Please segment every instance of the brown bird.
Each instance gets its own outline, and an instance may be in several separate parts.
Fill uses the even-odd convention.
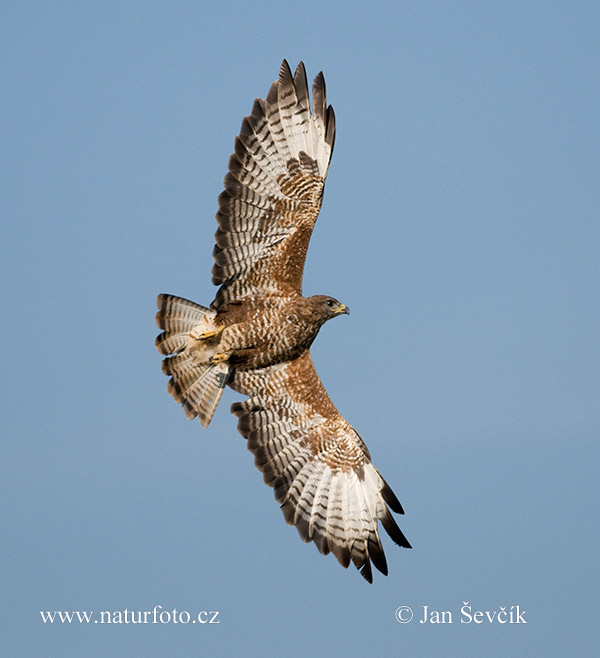
[[[313,366],[309,349],[324,322],[350,310],[331,296],[302,297],[302,279],[307,247],[321,206],[325,180],[333,150],[335,134],[335,114],[327,104],[324,77],[320,72],[313,82],[311,111],[305,67],[301,61],[293,77],[285,59],[277,79],[265,99],[256,99],[250,116],[245,116],[224,181],[225,191],[219,195],[212,281],[220,287],[210,309],[172,295],[159,295],[156,321],[162,332],[156,339],[156,347],[164,355],[163,372],[170,377],[168,390],[190,419],[197,416],[204,427],[209,425],[226,385],[249,397],[232,405],[231,410],[238,418],[238,429],[245,438],[267,485],[272,486],[287,522],[296,526],[304,542],[314,541],[321,554],[332,552],[345,568],[352,561],[367,581],[372,582],[371,562],[387,576],[387,566],[378,531],[378,519],[397,545],[411,547],[389,511],[404,513],[401,504],[371,462],[368,449],[354,428],[342,417],[329,398]]]

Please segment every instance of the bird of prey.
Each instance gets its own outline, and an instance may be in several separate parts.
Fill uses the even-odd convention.
[[[327,106],[324,76],[319,72],[312,86],[312,112],[304,64],[300,62],[293,76],[285,59],[266,99],[257,98],[249,116],[244,117],[218,203],[212,282],[220,288],[209,308],[173,295],[159,294],[156,320],[161,331],[155,346],[164,357],[162,371],[169,376],[168,390],[190,419],[197,417],[205,428],[209,425],[226,385],[248,397],[230,408],[238,418],[238,428],[264,477],[265,483],[272,487],[288,524],[294,524],[305,542],[313,541],[322,554],[332,553],[345,568],[351,560],[368,582],[372,582],[371,561],[380,572],[387,574],[387,566],[379,535],[378,520],[398,546],[411,547],[389,511],[404,513],[400,502],[371,462],[369,451],[355,429],[341,416],[327,394],[315,370],[309,349],[323,323],[350,310],[332,296],[302,296],[302,279],[307,247],[320,209],[335,138],[335,116],[331,106]]]

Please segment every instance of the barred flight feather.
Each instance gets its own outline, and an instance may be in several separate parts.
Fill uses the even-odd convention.
[[[266,200],[255,193],[243,188],[240,191],[228,189],[219,196],[219,209],[221,213],[238,220],[236,225],[247,229],[252,228],[258,224],[260,219],[268,220],[275,217],[275,213],[270,211],[272,204],[270,200]],[[240,220],[246,220],[246,222],[238,221]]]
[[[232,184],[231,177],[245,187],[262,196],[268,198],[278,194],[278,186],[277,181],[278,177],[285,174],[285,170],[274,170],[271,165],[267,154],[254,134],[250,137],[242,132],[235,140],[234,147],[234,152],[230,157],[228,166],[230,179],[225,181],[225,189]]]
[[[247,245],[252,244],[258,233],[267,247],[269,247],[281,241],[288,235],[289,231],[275,228],[266,227],[262,230],[258,227],[252,231],[247,231],[233,232],[233,231],[217,233],[215,239],[217,246],[222,249],[234,247],[241,247]]]
[[[257,430],[253,430],[249,433],[248,440],[248,445],[253,447],[253,451],[256,465],[261,468],[279,456],[292,445],[302,438],[302,434],[298,431],[290,421],[285,422],[283,421],[279,423],[272,423],[264,429]]]

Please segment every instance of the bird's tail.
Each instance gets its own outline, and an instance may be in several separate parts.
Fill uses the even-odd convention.
[[[221,330],[214,322],[216,311],[179,297],[164,294],[160,294],[157,299],[158,310],[156,320],[158,327],[164,331],[156,337],[156,346],[159,352],[167,357],[162,362],[162,371],[171,378],[168,383],[168,391],[178,403],[181,403],[187,417],[191,419],[197,416],[204,428],[209,425],[231,373],[229,363],[211,359],[217,354]]]

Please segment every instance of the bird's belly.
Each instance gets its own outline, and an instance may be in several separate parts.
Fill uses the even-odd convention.
[[[219,349],[227,353],[231,364],[238,369],[253,369],[262,368],[286,361],[290,361],[300,356],[315,338],[295,317],[266,314],[250,322],[243,322],[229,326],[223,331],[223,335]]]

